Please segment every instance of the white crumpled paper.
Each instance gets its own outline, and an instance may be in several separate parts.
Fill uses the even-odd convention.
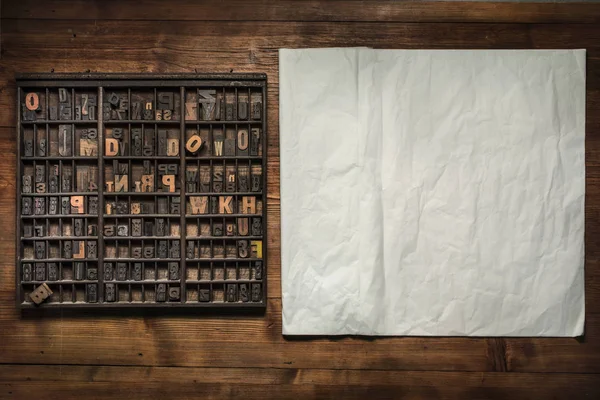
[[[585,50],[459,50],[461,51],[345,49],[280,50],[280,110],[283,334],[321,334],[495,336],[576,336],[582,334],[584,322],[584,202]]]

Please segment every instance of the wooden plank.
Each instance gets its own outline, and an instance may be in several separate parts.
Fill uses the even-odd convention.
[[[0,369],[0,382],[11,383],[3,385],[4,395],[11,391],[13,396],[20,394],[34,397],[42,385],[48,384],[67,389],[67,394],[72,394],[68,388],[73,384],[84,390],[94,389],[104,383],[110,383],[117,387],[128,388],[132,385],[145,384],[140,388],[141,396],[152,394],[143,387],[148,385],[152,388],[158,384],[171,384],[171,390],[163,393],[179,399],[186,396],[177,389],[180,385],[193,387],[184,391],[196,389],[202,394],[202,388],[208,385],[226,385],[235,382],[271,390],[276,386],[286,385],[295,395],[302,395],[306,387],[327,387],[333,397],[347,394],[343,387],[367,386],[384,391],[389,390],[389,398],[408,390],[412,396],[432,395],[436,398],[457,398],[461,399],[477,397],[496,398],[595,398],[600,392],[600,386],[596,384],[600,376],[593,374],[539,374],[439,372],[369,371],[313,369],[241,368],[189,368],[88,366],[3,365]],[[29,392],[25,385],[33,385],[34,389]],[[273,398],[273,392],[269,392],[265,398]]]
[[[399,2],[391,0],[365,1],[347,0],[341,1],[285,0],[274,2],[262,0],[242,0],[228,1],[226,6],[219,0],[196,2],[192,0],[174,1],[167,3],[154,0],[140,0],[136,4],[114,1],[89,1],[79,0],[66,3],[59,0],[24,0],[16,2],[2,2],[2,18],[43,19],[133,20],[241,21],[245,20],[262,21],[308,21],[415,22],[506,22],[533,23],[566,23],[570,22],[593,23],[600,21],[600,8],[593,4],[565,4],[561,3],[541,4],[525,4],[474,2],[470,3],[452,2]]]
[[[304,385],[274,384],[265,385],[229,383],[217,384],[199,384],[191,382],[177,383],[167,386],[160,382],[134,382],[115,385],[111,382],[26,382],[0,383],[0,395],[6,395],[6,398],[24,399],[31,398],[80,398],[82,393],[93,393],[93,399],[133,398],[154,400],[166,398],[189,399],[231,399],[235,398],[254,399],[351,399],[379,398],[384,399],[394,398],[411,399],[459,399],[472,398],[529,400],[533,398],[569,399],[576,398],[594,398],[599,391],[593,380],[594,376],[587,376],[576,380],[578,382],[585,381],[580,387],[571,387],[566,383],[559,385],[545,385],[522,387],[507,387],[486,385],[477,387],[443,386],[443,381],[431,386],[419,382],[409,386],[401,386],[397,384],[383,385],[342,385],[326,384],[322,385],[308,384]],[[254,370],[248,370],[246,374],[253,375]]]

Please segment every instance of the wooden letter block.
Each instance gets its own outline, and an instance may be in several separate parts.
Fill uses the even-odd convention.
[[[52,295],[53,293],[50,289],[46,283],[43,283],[35,289],[30,295],[30,300],[31,298],[32,302],[38,305],[45,301],[48,297]]]
[[[75,262],[74,265],[74,279],[77,280],[84,280],[85,278],[85,264],[82,262]]]
[[[252,290],[251,297],[253,302],[260,302],[262,301],[261,284],[259,283],[253,283],[251,284]]]
[[[40,108],[39,97],[37,93],[27,93],[25,97],[25,103],[28,110],[33,111],[38,111]]]
[[[24,140],[24,156],[27,157],[33,157],[33,141],[31,140]]]
[[[185,105],[185,120],[188,121],[195,121],[198,119],[196,102],[192,102],[186,102]]]
[[[156,290],[156,301],[159,302],[165,302],[166,300],[166,285],[164,284],[158,284]]]
[[[157,109],[162,110],[173,110],[174,108],[174,96],[173,92],[159,92],[157,96],[157,102],[158,100]]]
[[[226,169],[226,191],[229,192],[235,192],[236,190],[236,167],[234,166],[227,166]]]
[[[233,284],[228,284],[227,287],[227,301],[230,302],[237,302],[237,285]]]
[[[156,236],[165,236],[166,232],[165,227],[165,220],[162,218],[157,218],[156,221]]]
[[[242,206],[241,213],[244,214],[256,214],[256,198],[253,196],[243,196],[242,199]]]
[[[213,166],[213,191],[219,193],[223,191],[223,175],[224,167],[222,166],[217,165]]]
[[[22,193],[32,193],[32,177],[29,175],[24,175],[22,178]]]
[[[170,110],[163,110],[163,120],[168,121],[170,121],[172,118],[172,111]]]
[[[92,303],[96,303],[97,301],[97,284],[87,284],[87,302]]]
[[[179,301],[180,297],[180,288],[178,287],[170,287],[169,290],[169,301]]]
[[[22,207],[21,214],[24,215],[31,215],[32,213],[32,198],[30,197],[23,197],[22,200]]]
[[[92,259],[97,257],[97,242],[95,241],[88,241],[87,244],[87,257]]]
[[[71,259],[72,257],[72,243],[69,241],[63,243],[63,258],[67,259]]]
[[[238,254],[240,258],[247,258],[249,254],[248,250],[248,241],[246,240],[240,240],[237,242],[238,248]]]
[[[72,257],[75,259],[81,259],[85,258],[85,241],[74,241],[73,244],[73,253]]]
[[[167,156],[174,157],[179,155],[179,139],[167,139]]]
[[[249,300],[249,294],[247,284],[240,284],[240,290],[239,294],[240,296],[240,300],[243,302],[248,302]]]
[[[176,262],[170,262],[169,265],[169,280],[179,280],[179,264]]]
[[[128,236],[128,225],[126,224],[118,224],[117,227],[117,236],[124,237]]]
[[[97,144],[96,140],[88,138],[84,138],[86,139],[80,139],[80,156],[96,156],[97,152]]]
[[[128,175],[115,175],[114,179],[115,181],[114,191],[117,192],[125,192],[129,191],[128,179]]]
[[[193,154],[195,154],[202,147],[203,143],[203,142],[200,136],[196,135],[193,135],[187,140],[186,145],[186,150]]]
[[[211,170],[210,166],[206,166],[202,165],[204,166],[200,166],[199,172],[200,178],[200,191],[203,192],[210,192],[211,174]]]
[[[208,212],[208,196],[190,196],[190,199],[191,213],[195,215],[198,214],[207,214]]]
[[[34,200],[34,211],[35,215],[44,215],[46,211],[45,206],[45,198],[36,197]]]
[[[158,258],[167,258],[168,249],[166,240],[162,240],[158,242],[157,257]]]
[[[262,261],[256,261],[254,266],[255,274],[254,278],[258,280],[262,279],[262,274],[263,270],[262,265]]]
[[[234,223],[232,222],[227,222],[225,225],[225,229],[227,237],[228,236],[234,236],[236,231],[236,227]]]
[[[117,263],[117,280],[122,281],[124,281],[128,279],[128,268],[126,263]]]
[[[262,235],[262,227],[261,218],[255,217],[257,218],[252,218],[252,236],[258,236]]]
[[[75,214],[84,214],[84,196],[71,196],[70,199],[71,208],[71,212]]]
[[[58,271],[57,264],[55,263],[48,263],[48,280],[50,281],[54,281],[58,280]]]
[[[219,214],[231,214],[233,213],[232,204],[233,197],[231,196],[219,196]]]
[[[240,129],[238,130],[237,141],[237,155],[242,156],[247,156],[248,154],[249,141],[248,130],[246,129]]]
[[[154,175],[142,175],[141,180],[142,184],[141,188],[143,193],[144,192],[153,192],[154,190]]]
[[[199,292],[199,301],[202,302],[209,302],[210,300],[210,290],[208,289],[200,289]]]
[[[116,291],[115,284],[113,283],[107,283],[109,284],[105,284],[105,300],[108,302],[115,302],[116,300]]]
[[[46,267],[44,263],[36,263],[35,266],[35,280],[38,281],[42,281],[46,280]]]
[[[214,144],[215,156],[223,156],[223,138],[221,137],[216,137],[214,140]]]
[[[250,145],[250,156],[258,156],[260,151],[260,128],[252,128],[251,132]]]
[[[144,258],[154,258],[155,253],[154,251],[154,247],[152,246],[145,246],[143,250],[144,250]]]
[[[254,258],[262,258],[262,241],[258,240],[254,240],[250,242],[251,252],[251,256]]]
[[[88,268],[87,271],[87,279],[90,280],[97,280],[98,278],[98,272],[97,268]]]
[[[119,155],[119,142],[117,139],[113,138],[106,138],[105,141],[105,155],[110,157]]]
[[[22,269],[22,281],[31,281],[32,279],[32,265],[28,263],[27,264],[23,264]]]
[[[168,188],[168,192],[172,193],[175,192],[175,175],[163,175],[162,178],[162,184],[166,186]]]
[[[59,152],[59,156],[72,156],[72,125],[59,125],[58,130]]]
[[[104,279],[105,281],[109,281],[114,279],[114,271],[113,264],[111,263],[104,263]]]
[[[138,202],[132,202],[131,205],[131,214],[138,215],[136,214],[140,214],[141,210],[141,204]]]
[[[141,281],[142,279],[142,263],[134,263],[134,265],[132,275],[132,279],[136,281]]]

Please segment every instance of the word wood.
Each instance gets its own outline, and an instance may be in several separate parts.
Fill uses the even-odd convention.
[[[30,74],[18,76],[18,205],[17,302],[20,307],[225,307],[229,308],[266,307],[266,76],[262,74],[160,74]]]

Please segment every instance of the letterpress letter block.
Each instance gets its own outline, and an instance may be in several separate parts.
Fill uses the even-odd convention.
[[[74,214],[83,214],[85,213],[84,200],[84,196],[71,196],[70,200],[71,208],[71,212]]]
[[[30,295],[30,299],[37,305],[41,304],[44,301],[50,296],[53,294],[53,293],[47,285],[46,283],[43,283],[35,289]]]
[[[171,214],[180,214],[180,197],[172,197],[171,200],[170,208]]]
[[[226,191],[229,192],[235,192],[236,190],[236,167],[234,166],[227,166],[226,169]]]
[[[22,281],[31,281],[32,279],[32,265],[28,263],[27,264],[23,264],[22,271]]]
[[[31,140],[24,140],[24,156],[27,157],[33,157],[33,141]]]
[[[170,287],[169,290],[169,301],[179,301],[180,299],[180,288],[178,287]]]
[[[98,213],[98,197],[94,196],[90,196],[88,199],[88,209],[89,207],[88,213],[92,215],[97,215]]]
[[[87,279],[90,280],[97,280],[98,278],[98,272],[97,268],[88,268],[87,271]]]
[[[31,215],[32,207],[32,198],[30,197],[23,197],[22,200],[22,209],[21,214],[24,215]]]
[[[105,284],[105,300],[108,302],[115,302],[116,300],[116,291],[115,284],[113,283],[107,283],[109,284]]]
[[[36,225],[34,229],[35,231],[35,236],[38,237],[44,237],[45,235],[45,226],[43,225]]]
[[[169,280],[178,280],[179,278],[179,264],[176,262],[170,262],[169,265]]]
[[[71,259],[72,257],[72,243],[69,241],[67,241],[63,243],[63,258],[67,259]]]
[[[240,284],[240,300],[243,302],[248,302],[249,300],[249,296],[247,284]]]
[[[168,249],[167,246],[167,242],[166,240],[162,240],[158,242],[158,246],[157,257],[160,258],[167,258]]]
[[[133,272],[133,280],[138,281],[142,280],[142,263],[134,263]]]
[[[186,257],[188,259],[194,259],[195,257],[195,245],[193,241],[189,241],[187,242]]]
[[[54,281],[58,280],[58,271],[57,264],[55,263],[48,263],[48,280],[50,281]]]
[[[210,192],[211,174],[211,170],[210,166],[200,166],[199,172],[200,176],[200,191],[203,192]],[[221,178],[222,176],[222,171],[221,173]]]
[[[242,192],[249,192],[249,175],[250,175],[248,166],[239,166],[238,169],[238,183],[239,191]]]
[[[36,263],[35,266],[35,280],[38,281],[42,281],[46,280],[46,268],[44,263]]]
[[[213,223],[213,235],[216,236],[222,236],[223,234],[223,224],[221,223]]]
[[[156,301],[159,302],[165,302],[166,300],[166,285],[164,284],[159,284],[157,285],[156,294]]]
[[[32,177],[28,175],[24,175],[22,178],[22,193],[32,193]]]
[[[74,279],[77,280],[84,280],[85,278],[85,263],[81,262],[75,262],[74,265]]]
[[[233,212],[233,196],[219,196],[219,214],[232,214]]]
[[[247,258],[249,254],[248,250],[248,241],[246,240],[240,240],[237,242],[238,248],[238,254],[240,258]]]
[[[223,171],[224,167],[222,166],[217,165],[213,166],[213,191],[219,193],[223,191]]]
[[[124,237],[128,236],[128,225],[124,224],[121,224],[117,225],[117,236],[121,236]]]
[[[259,283],[254,283],[250,286],[252,286],[252,301],[255,302],[260,302],[262,301],[261,284]]]
[[[253,218],[252,219],[252,236],[258,236],[262,235],[262,226],[261,219],[257,217]]]
[[[235,223],[231,222],[226,222],[225,225],[225,231],[227,236],[234,236],[236,231],[236,228]]]
[[[260,155],[260,143],[261,129],[259,128],[252,128],[251,130],[250,145],[250,156],[256,156]]]
[[[87,257],[92,259],[97,257],[97,242],[95,241],[87,241]]]
[[[262,265],[262,261],[256,261],[254,266],[255,272],[254,278],[258,280],[262,279],[263,268]]]
[[[70,214],[70,198],[68,197],[62,197],[61,200],[61,213],[62,215],[66,215]]]
[[[254,240],[250,242],[251,253],[251,257],[256,258],[262,258],[262,241],[258,240]]]
[[[114,271],[113,264],[111,263],[104,263],[104,279],[105,281],[109,281],[114,279]]]
[[[117,280],[122,281],[128,280],[128,268],[127,263],[119,263],[121,262],[117,263]]]
[[[208,289],[200,289],[199,292],[199,301],[202,302],[209,302],[210,300],[210,290]]]
[[[140,219],[133,219],[131,220],[132,228],[131,236],[136,237],[142,236],[142,220]]]
[[[227,301],[230,302],[237,302],[237,285],[233,284],[228,284],[227,287]]]
[[[240,156],[247,156],[248,154],[249,140],[248,130],[244,128],[242,128],[238,130],[237,141],[237,155]]]
[[[42,259],[46,258],[46,247],[45,242],[35,242],[35,258],[38,259]]]
[[[74,219],[74,235],[77,236],[83,236],[83,228],[84,224],[83,219],[79,218],[75,218],[77,219]]]
[[[72,156],[72,139],[73,141],[72,126],[70,125],[59,125],[58,129],[59,153],[60,156]]]
[[[244,214],[256,214],[256,198],[253,196],[243,196],[242,199],[241,213]]]
[[[179,258],[180,256],[180,242],[178,241],[171,241],[171,244],[169,257],[172,258]]]
[[[143,250],[144,250],[144,258],[154,258],[155,254],[154,247],[152,246],[145,246]]]
[[[97,301],[97,285],[95,284],[87,284],[87,301],[90,303],[96,303]]]

